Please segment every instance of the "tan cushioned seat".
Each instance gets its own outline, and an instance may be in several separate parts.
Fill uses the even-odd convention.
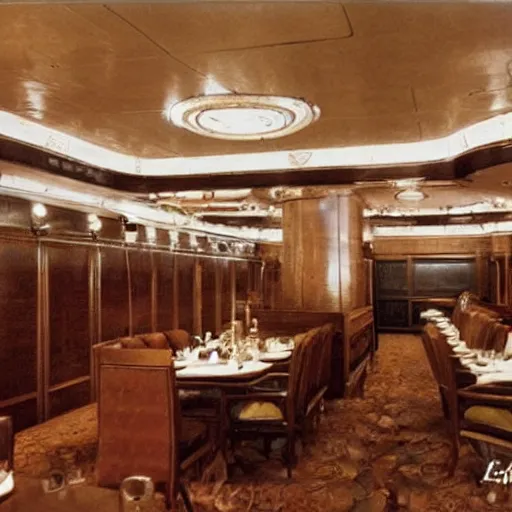
[[[281,410],[273,402],[253,401],[255,402],[246,403],[234,406],[232,412],[234,419],[238,420],[247,421],[284,420],[283,415]]]
[[[163,334],[165,335],[169,343],[170,348],[171,348],[175,351],[182,350],[187,347],[191,346],[191,338],[190,334],[186,331],[181,329],[175,329],[173,330],[165,331]]]
[[[473,423],[480,424],[502,430],[509,432],[512,432],[512,412],[508,410],[495,407],[483,406],[473,406],[466,410],[464,416],[465,420]]]
[[[164,333],[156,332],[154,333],[146,334],[138,336],[138,338],[142,339],[145,344],[148,348],[159,349],[169,349],[169,343]]]

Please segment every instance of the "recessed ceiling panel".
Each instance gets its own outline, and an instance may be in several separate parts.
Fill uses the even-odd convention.
[[[110,9],[146,34],[150,34],[152,39],[174,55],[218,52],[228,50],[278,45],[347,37],[351,37],[351,29],[342,5],[335,2],[299,2],[293,3],[271,2],[215,2],[186,2],[181,3],[144,5],[124,4],[110,5]]]

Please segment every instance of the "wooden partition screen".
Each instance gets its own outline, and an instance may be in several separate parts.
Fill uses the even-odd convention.
[[[375,349],[374,340],[373,309],[370,305],[352,311],[346,315],[342,313],[308,311],[300,310],[283,310],[279,309],[271,310],[253,310],[253,314],[258,318],[262,336],[293,335],[327,323],[334,323],[336,330],[332,350],[331,379],[328,397],[334,397],[349,396],[355,393],[359,385],[368,360],[372,355]]]

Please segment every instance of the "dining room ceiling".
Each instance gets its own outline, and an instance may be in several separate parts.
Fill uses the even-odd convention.
[[[512,58],[511,3],[344,3],[320,2],[213,2],[16,5],[0,6],[0,105],[1,109],[115,151],[147,158],[187,157],[414,142],[443,137],[469,125],[511,110],[512,104],[510,65]],[[221,92],[302,97],[321,108],[320,119],[308,128],[281,139],[260,141],[225,141],[202,137],[171,124],[166,117],[167,110],[176,102],[190,97]]]
[[[137,2],[99,4],[85,2],[38,4],[16,3],[0,4],[0,138],[17,139],[31,145],[115,171],[179,176],[201,170],[205,177],[236,173],[236,165],[258,171],[260,163],[267,175],[275,170],[295,172],[309,165],[321,175],[314,181],[321,184],[323,169],[311,156],[315,151],[354,148],[371,164],[373,148],[387,148],[399,161],[406,144],[420,161],[428,152],[428,141],[446,138],[478,123],[500,118],[502,126],[512,123],[506,115],[512,111],[512,3],[503,2],[468,3],[462,2],[272,2]],[[195,96],[231,93],[301,98],[320,109],[319,119],[303,129],[284,137],[265,140],[224,140],[201,136],[171,123],[168,110],[179,102]],[[429,195],[427,203],[463,205],[497,192],[489,172],[477,173],[469,190],[458,183]],[[369,208],[395,204],[394,192],[385,184],[359,191]],[[502,182],[512,179],[512,169],[505,164],[498,190],[511,194]],[[120,157],[134,157],[134,171],[126,171],[124,164],[114,165]],[[343,160],[331,162],[343,172]],[[241,210],[246,210],[247,200],[241,199]],[[272,223],[276,222],[276,212],[271,212]],[[255,179],[250,188],[262,185]],[[261,196],[252,201],[260,206]]]

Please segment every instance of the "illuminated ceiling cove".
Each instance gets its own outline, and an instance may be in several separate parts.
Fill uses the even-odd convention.
[[[0,135],[20,141],[92,165],[127,174],[150,176],[173,176],[252,172],[257,171],[275,171],[297,168],[305,169],[350,167],[380,165],[407,164],[442,161],[450,159],[482,146],[512,139],[512,113],[502,115],[477,124],[441,139],[411,143],[317,149],[308,151],[251,153],[215,156],[157,159],[140,158],[134,155],[127,155],[102,147],[4,111],[0,113]]]

